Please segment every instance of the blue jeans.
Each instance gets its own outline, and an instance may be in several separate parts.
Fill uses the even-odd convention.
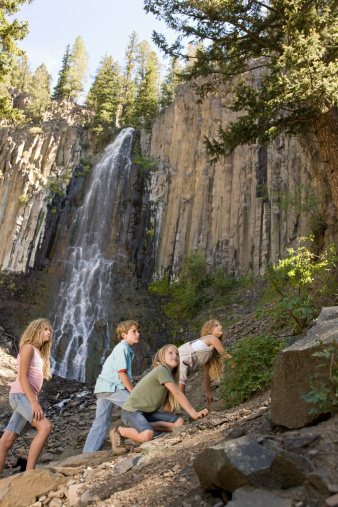
[[[153,429],[149,423],[161,421],[165,422],[174,423],[178,420],[179,416],[171,413],[157,411],[149,413],[138,411],[134,412],[123,410],[121,417],[124,423],[129,427],[136,429],[140,433],[146,430],[151,430],[156,435],[161,434]]]
[[[107,431],[110,425],[113,406],[115,405],[122,407],[129,395],[128,389],[120,389],[122,390],[117,390],[113,393],[101,393],[97,394],[96,416],[86,440],[83,453],[99,451],[102,445]]]
[[[12,431],[19,435],[23,429],[27,422],[32,422],[32,412],[31,405],[26,395],[22,393],[13,393],[9,395],[9,402],[14,411],[14,412],[5,430]]]

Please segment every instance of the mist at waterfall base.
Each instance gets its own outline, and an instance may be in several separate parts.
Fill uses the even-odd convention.
[[[117,248],[111,257],[108,251],[112,242],[111,234],[114,209],[118,202],[117,195],[123,185],[128,185],[134,134],[134,129],[128,128],[123,130],[107,148],[103,157],[92,171],[89,188],[82,205],[77,211],[71,226],[70,234],[72,239],[68,253],[63,261],[64,275],[52,314],[52,320],[54,335],[51,363],[52,372],[60,377],[85,381],[90,337],[97,327],[103,340],[98,344],[101,356],[110,346],[110,332],[107,305],[111,303],[116,265],[124,255]],[[124,242],[125,238],[115,237],[115,243]]]

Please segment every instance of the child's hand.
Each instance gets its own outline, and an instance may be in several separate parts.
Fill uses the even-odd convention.
[[[196,416],[194,418],[195,420],[201,418],[206,417],[209,413],[208,409],[206,408],[196,413]]]
[[[207,396],[207,405],[210,405],[213,401],[213,397],[211,393],[208,393]]]
[[[40,422],[44,417],[44,414],[42,409],[39,403],[37,401],[31,403],[32,412],[32,416],[33,420]]]

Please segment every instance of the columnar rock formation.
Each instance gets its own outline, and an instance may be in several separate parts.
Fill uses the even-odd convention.
[[[60,111],[54,111],[53,118],[43,124],[43,128],[30,125],[24,128],[2,127],[0,131],[0,235],[1,239],[0,256],[0,262],[2,269],[17,272],[24,272],[35,266],[36,253],[42,243],[44,236],[47,211],[47,207],[55,193],[64,193],[71,177],[74,168],[80,163],[81,149],[81,142],[87,142],[88,134],[81,126],[84,120],[81,107],[65,103]]]
[[[275,262],[284,255],[285,248],[301,235],[308,231],[308,216],[302,214],[296,209],[281,210],[281,192],[293,197],[297,188],[304,186],[304,192],[314,194],[323,202],[321,211],[327,216],[334,215],[334,207],[324,196],[326,185],[324,173],[316,147],[308,143],[302,147],[297,139],[281,136],[266,147],[257,145],[238,147],[232,156],[211,162],[205,151],[204,139],[217,136],[219,127],[225,128],[227,124],[235,119],[235,115],[224,107],[230,100],[231,90],[223,90],[222,94],[209,97],[200,104],[192,86],[188,84],[181,87],[176,100],[154,124],[151,135],[144,133],[142,137],[143,154],[157,160],[158,170],[152,174],[150,199],[153,203],[153,217],[157,275],[161,276],[168,270],[176,277],[182,266],[183,257],[196,249],[204,253],[211,268],[222,266],[231,273],[247,273],[252,267],[254,275],[263,274],[266,264]],[[335,239],[332,230],[326,233],[328,241]]]

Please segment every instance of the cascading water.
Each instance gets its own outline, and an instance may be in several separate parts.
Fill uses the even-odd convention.
[[[120,179],[129,180],[129,172],[132,162],[130,157],[133,142],[134,130],[128,127],[122,131],[112,144],[108,146],[102,159],[92,171],[90,186],[82,207],[78,209],[71,226],[70,233],[72,239],[68,254],[64,261],[64,277],[53,313],[54,342],[51,363],[53,373],[65,378],[73,378],[85,382],[86,374],[86,364],[88,356],[88,340],[93,330],[95,322],[107,322],[107,302],[110,298],[114,276],[114,266],[118,253],[110,257],[108,252],[111,239],[112,222],[117,202],[117,194],[121,185]],[[109,330],[106,324],[103,339],[103,349],[109,349]]]

